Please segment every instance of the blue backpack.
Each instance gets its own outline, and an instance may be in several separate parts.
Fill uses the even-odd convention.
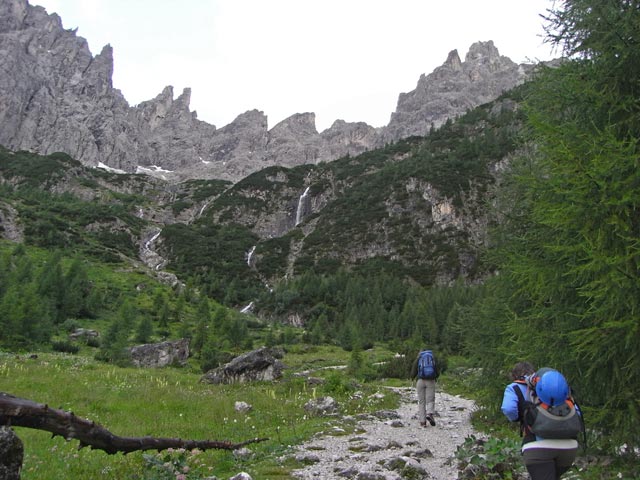
[[[436,372],[436,363],[433,354],[431,350],[426,350],[420,352],[418,359],[418,377],[421,379],[435,379],[437,375]]]

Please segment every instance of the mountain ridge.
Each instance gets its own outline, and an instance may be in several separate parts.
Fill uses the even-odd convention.
[[[454,49],[443,65],[430,74],[421,76],[415,90],[400,94],[396,111],[392,113],[389,125],[375,129],[363,122],[347,122],[338,119],[326,130],[318,132],[315,126],[315,114],[311,112],[293,114],[269,129],[266,114],[258,110],[250,110],[237,116],[233,122],[221,128],[202,121],[189,108],[191,91],[188,87],[174,99],[173,86],[167,86],[156,97],[131,107],[120,91],[112,86],[113,50],[108,44],[93,58],[85,39],[77,36],[75,30],[64,30],[58,14],[48,14],[44,8],[30,5],[27,0],[1,0],[0,6],[0,59],[5,66],[0,72],[0,100],[6,107],[0,113],[0,144],[14,150],[27,150],[45,154],[62,151],[90,166],[103,166],[128,173],[139,172],[161,176],[169,180],[179,181],[190,178],[216,178],[236,182],[253,172],[272,165],[289,167],[326,162],[348,155],[355,155],[413,135],[425,135],[430,130],[476,106],[491,100],[524,81],[535,65],[518,65],[500,54],[491,41],[472,44],[463,63]]]

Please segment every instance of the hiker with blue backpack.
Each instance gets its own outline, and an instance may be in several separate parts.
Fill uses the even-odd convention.
[[[522,452],[524,463],[532,480],[559,480],[564,473],[570,469],[575,460],[578,447],[578,435],[584,432],[584,424],[580,410],[573,399],[571,390],[564,376],[555,369],[543,368],[534,372],[532,365],[527,362],[519,362],[512,371],[512,383],[505,388],[501,409],[509,421],[519,421],[522,438]]]
[[[434,418],[435,412],[436,379],[439,377],[440,371],[438,364],[432,350],[422,350],[418,355],[412,366],[411,378],[416,379],[416,389],[418,401],[418,416],[421,427],[427,427],[427,420],[431,426],[435,426],[436,423]]]

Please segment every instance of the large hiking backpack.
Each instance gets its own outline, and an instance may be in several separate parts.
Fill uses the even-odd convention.
[[[571,395],[571,391],[563,375],[554,370],[548,369],[540,374],[536,374],[529,379],[528,386],[531,400],[525,400],[520,388],[514,385],[514,390],[518,396],[520,417],[522,429],[525,433],[529,432],[544,439],[577,439],[580,433],[585,431],[583,419]]]
[[[431,350],[425,350],[421,351],[418,357],[418,378],[423,379],[435,379],[437,375],[436,370],[436,363],[435,359]]]

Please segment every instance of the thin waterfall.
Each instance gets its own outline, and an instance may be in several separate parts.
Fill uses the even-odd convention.
[[[296,221],[295,225],[298,226],[302,222],[305,212],[306,201],[307,199],[310,186],[308,186],[300,197],[299,200],[296,215]]]
[[[246,306],[240,310],[240,313],[249,313],[252,311],[254,304],[254,302],[252,301]]]
[[[139,254],[141,259],[147,266],[156,270],[159,270],[168,262],[161,256],[155,250],[154,244],[161,234],[161,230],[157,228],[143,244]]]
[[[151,252],[151,246],[160,235],[161,234],[161,230],[158,230],[146,243],[145,241],[144,247],[145,251],[150,252]]]
[[[201,217],[204,211],[208,206],[211,202],[211,200],[209,200],[204,203],[199,211],[198,216],[199,217]]]
[[[247,264],[250,268],[251,267],[251,263],[252,257],[255,251],[256,247],[255,245],[254,245],[247,254]]]

